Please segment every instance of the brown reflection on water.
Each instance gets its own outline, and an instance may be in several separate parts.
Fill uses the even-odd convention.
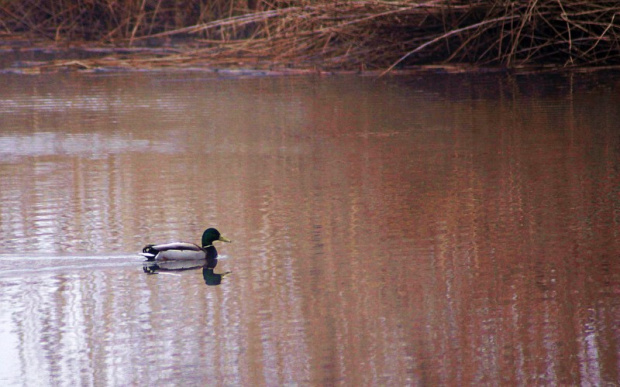
[[[7,77],[1,95],[0,174],[0,241],[5,250],[0,262],[0,338],[7,343],[0,355],[14,366],[0,373],[0,380],[76,384],[163,384],[171,382],[254,385],[309,384],[381,385],[614,384],[619,378],[620,273],[618,237],[620,222],[618,78],[471,76],[440,76],[380,81],[357,78],[282,78],[226,79],[187,74],[135,74],[108,76]],[[146,243],[178,239],[197,242],[205,226],[216,226],[235,243],[221,247],[217,272],[233,271],[220,286],[208,287],[200,270],[144,275],[140,259],[129,257]]]

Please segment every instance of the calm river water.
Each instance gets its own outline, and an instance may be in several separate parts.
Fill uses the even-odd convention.
[[[325,385],[415,385],[615,385],[620,376],[620,74],[570,75],[427,75],[376,79],[356,76],[245,77],[234,74],[151,72],[86,74],[0,75],[0,386]],[[203,230],[212,225],[235,242],[218,246],[221,258],[213,274],[196,268],[145,274],[139,253],[145,244],[180,240],[198,243]]]

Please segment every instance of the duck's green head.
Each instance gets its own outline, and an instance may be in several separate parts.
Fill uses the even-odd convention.
[[[205,230],[202,236],[202,246],[204,247],[212,245],[215,241],[217,241],[228,242],[228,243],[232,242],[231,240],[222,236],[218,230],[214,228],[207,228],[209,229]]]

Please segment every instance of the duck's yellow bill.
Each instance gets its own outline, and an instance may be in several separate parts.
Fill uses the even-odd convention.
[[[217,240],[228,243],[232,243],[232,240],[229,239],[223,236],[219,236],[221,237]]]

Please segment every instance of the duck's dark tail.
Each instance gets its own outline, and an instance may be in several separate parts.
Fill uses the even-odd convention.
[[[155,258],[158,252],[157,250],[152,247],[155,245],[149,244],[144,247],[142,251],[139,255],[146,257],[148,261],[153,261]]]

